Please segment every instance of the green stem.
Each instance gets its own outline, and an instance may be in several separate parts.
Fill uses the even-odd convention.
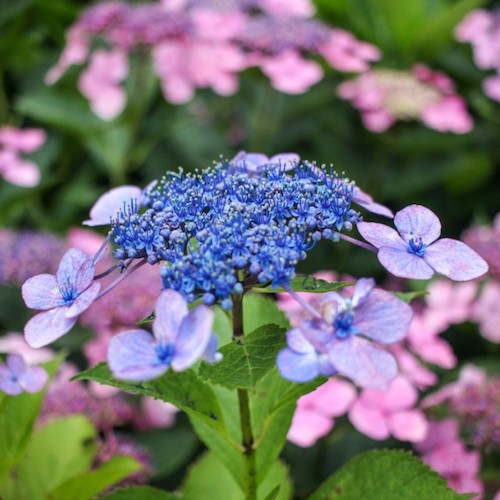
[[[238,400],[240,416],[240,422],[242,438],[242,446],[246,467],[245,496],[246,500],[256,500],[257,496],[257,480],[256,461],[254,441],[252,426],[249,393],[246,389],[238,389]],[[239,344],[243,344],[244,331],[243,326],[243,295],[233,296],[233,340]]]

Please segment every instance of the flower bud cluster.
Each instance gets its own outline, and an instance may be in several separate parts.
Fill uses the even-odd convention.
[[[294,276],[296,265],[306,257],[306,253],[321,239],[338,240],[338,231],[351,229],[361,219],[360,214],[350,208],[355,184],[306,162],[296,166],[293,174],[287,174],[281,166],[268,165],[259,177],[240,172],[230,163],[222,163],[201,173],[189,174],[167,174],[157,186],[148,193],[143,203],[144,211],[138,214],[136,206],[126,205],[112,223],[112,239],[118,246],[114,256],[119,259],[147,258],[150,264],[166,262],[161,271],[164,287],[180,291],[190,302],[200,297],[207,306],[220,301],[225,308],[232,308],[231,294],[239,294],[253,285],[270,283],[275,287],[287,285]]]

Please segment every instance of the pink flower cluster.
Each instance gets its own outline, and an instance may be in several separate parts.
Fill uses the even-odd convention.
[[[22,158],[21,154],[34,152],[42,146],[46,139],[45,131],[41,129],[35,128],[20,129],[8,126],[0,127],[0,175],[9,182],[24,187],[32,187],[37,185],[40,180],[40,172],[37,165],[33,161]]]
[[[104,120],[110,120],[120,114],[126,104],[125,90],[120,85],[128,76],[128,56],[135,51],[141,56],[150,52],[154,71],[160,79],[164,97],[169,103],[180,104],[191,100],[197,88],[209,88],[221,95],[231,95],[237,91],[239,83],[237,74],[250,67],[258,67],[268,77],[275,88],[285,93],[296,94],[302,93],[321,80],[324,73],[321,65],[305,56],[320,55],[332,67],[342,71],[360,72],[369,69],[369,64],[381,57],[377,47],[359,41],[348,32],[332,28],[310,17],[314,12],[313,4],[308,0],[289,2],[281,0],[238,0],[225,2],[188,0],[163,0],[155,3],[133,4],[117,1],[110,1],[95,5],[86,10],[68,32],[66,46],[59,60],[46,76],[48,84],[57,81],[70,65],[89,63],[79,78],[79,90],[89,99],[93,112]],[[92,43],[95,38],[103,39],[108,48],[91,50]]]
[[[500,101],[500,10],[490,11],[482,9],[478,9],[469,13],[456,28],[455,33],[456,39],[461,42],[467,42],[472,45],[474,61],[479,69],[486,70],[495,70],[496,74],[488,77],[483,82],[483,89],[485,94],[493,100]]]
[[[442,72],[434,71],[421,63],[413,67],[411,71],[403,71],[380,68],[370,70],[363,73],[355,79],[342,83],[338,88],[338,96],[343,99],[351,101],[354,107],[360,110],[362,120],[366,128],[373,132],[384,132],[399,120],[407,120],[418,119],[428,127],[441,132],[451,132],[460,134],[469,132],[473,126],[473,121],[467,110],[465,102],[456,92],[453,81]]]
[[[478,451],[468,451],[459,435],[459,426],[457,421],[453,419],[449,419],[439,422],[432,422],[425,440],[416,445],[417,450],[422,454],[422,459],[433,469],[448,481],[449,487],[460,493],[482,493],[484,488],[478,477],[481,464],[481,458]]]

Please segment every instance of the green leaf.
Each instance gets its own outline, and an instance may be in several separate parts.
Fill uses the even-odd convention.
[[[243,492],[224,466],[213,453],[208,452],[191,467],[181,491],[183,500],[198,500],[202,498],[212,499],[236,500],[240,500],[244,497]],[[291,496],[291,485],[288,476],[288,469],[279,461],[275,461],[272,466],[264,482],[258,487],[257,494],[257,499],[263,499],[274,498],[278,500],[288,500]],[[275,490],[279,487],[278,493]]]
[[[130,456],[116,456],[109,460],[96,470],[87,473],[70,479],[55,489],[49,496],[50,500],[87,500],[124,479],[133,473],[141,469],[142,465]]]
[[[35,393],[23,393],[17,396],[0,395],[0,474],[7,470],[17,462],[21,457],[29,441],[34,423],[39,413],[45,392],[45,390]],[[52,379],[64,356],[61,354],[48,363],[42,365],[47,371]]]
[[[290,284],[291,289],[297,292],[322,293],[339,290],[345,287],[354,285],[354,282],[329,282],[310,275],[298,276],[293,279]],[[263,287],[262,288],[258,287],[252,289],[253,291],[265,293],[271,293],[286,292],[286,290],[280,287],[276,288],[272,288],[271,286]]]
[[[243,298],[243,321],[245,334],[252,332],[262,326],[272,324],[286,328],[290,327],[289,321],[286,315],[278,306],[277,301],[270,297],[253,293],[248,293]]]
[[[420,298],[425,297],[428,293],[430,293],[425,290],[418,290],[420,291],[404,292],[393,292],[395,293],[393,294],[402,300],[407,303],[409,303],[416,298]]]
[[[95,430],[91,423],[82,415],[75,415],[51,422],[34,434],[27,448],[24,456],[12,472],[11,476],[14,496],[6,496],[4,500],[15,500],[22,498],[33,500],[45,500],[49,493],[71,478],[84,474],[90,469],[95,453]]]
[[[281,488],[281,485],[277,485],[265,498],[265,500],[274,500],[277,498]]]
[[[106,363],[101,363],[96,366],[75,376],[74,380],[92,380],[102,384],[114,386],[124,391],[153,397],[173,404],[189,414],[193,414],[201,418],[212,427],[224,431],[224,424],[220,407],[211,387],[201,381],[192,369],[179,373],[170,371],[158,379],[148,382],[136,384],[118,380],[113,377]]]
[[[133,487],[118,489],[107,495],[101,498],[108,500],[178,500],[180,497],[172,493],[148,486],[136,486]]]
[[[420,460],[408,452],[400,450],[372,450],[356,457],[331,476],[310,496],[310,500],[356,500],[364,498],[372,500],[417,500],[426,499],[455,500],[468,498],[449,489],[445,480]]]
[[[247,389],[252,389],[259,380],[271,369],[275,366],[277,353],[286,345],[285,333],[286,329],[273,325],[266,325],[245,336],[243,345],[235,342],[222,347],[220,351],[224,357],[221,362],[213,365],[206,363],[200,365],[199,374],[202,379],[230,389],[240,388]]]

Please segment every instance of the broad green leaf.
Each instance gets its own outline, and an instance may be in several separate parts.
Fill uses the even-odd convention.
[[[202,382],[192,370],[179,373],[170,371],[161,377],[150,382],[138,383],[131,383],[114,379],[106,363],[101,363],[96,366],[75,376],[74,380],[92,380],[99,383],[116,387],[124,391],[153,397],[173,404],[189,414],[193,414],[205,420],[210,426],[223,431],[224,427],[221,410],[213,391],[210,386]]]
[[[339,290],[348,286],[351,286],[355,284],[354,282],[329,282],[310,275],[298,276],[293,279],[290,284],[291,289],[297,292],[322,293]],[[273,288],[270,286],[261,288],[257,287],[252,290],[254,291],[264,293],[271,293],[286,292],[286,290],[282,288]]]
[[[277,353],[286,345],[285,329],[272,324],[261,327],[244,337],[244,344],[233,342],[224,346],[220,350],[224,357],[221,362],[213,365],[206,363],[200,365],[199,374],[202,379],[218,385],[231,389],[237,388],[252,389],[258,381],[271,369],[275,366]]]
[[[24,456],[12,472],[11,476],[14,496],[4,498],[7,500],[27,499],[32,500],[45,500],[49,493],[71,478],[87,473],[92,463],[95,453],[95,430],[92,424],[82,415],[75,415],[50,422],[33,435]]]
[[[29,440],[32,432],[33,425],[39,413],[45,392],[45,390],[33,394],[23,393],[17,396],[9,396],[2,393],[0,396],[0,473],[7,470],[20,459]],[[47,371],[50,377],[53,377],[63,357],[61,354],[48,363],[42,365]]]
[[[70,479],[51,492],[49,496],[50,500],[87,500],[129,476],[131,474],[141,469],[142,465],[130,456],[115,456],[97,469],[87,473]]]
[[[265,498],[265,500],[274,500],[278,497],[281,487],[281,485],[277,485]]]
[[[135,486],[127,488],[118,489],[107,495],[100,498],[108,500],[177,500],[181,497],[172,493],[148,486]]]
[[[270,324],[274,324],[288,329],[290,325],[286,315],[278,306],[277,301],[270,297],[253,293],[248,293],[243,298],[243,321],[245,334],[252,332],[262,326]]]
[[[374,500],[417,500],[426,499],[455,500],[468,498],[449,489],[445,480],[441,478],[425,464],[409,452],[400,450],[372,450],[356,457],[331,476],[310,496],[310,500],[328,500],[332,499],[349,500],[369,499]]]
[[[208,452],[191,467],[181,491],[183,500],[215,499],[234,500],[241,500],[245,496],[238,485],[227,471],[223,464],[212,453]],[[257,499],[262,500],[270,498],[274,498],[280,500],[287,500],[291,498],[291,486],[286,466],[279,461],[275,461],[266,478],[258,488],[257,493]],[[279,490],[276,495],[276,490],[279,485]]]

